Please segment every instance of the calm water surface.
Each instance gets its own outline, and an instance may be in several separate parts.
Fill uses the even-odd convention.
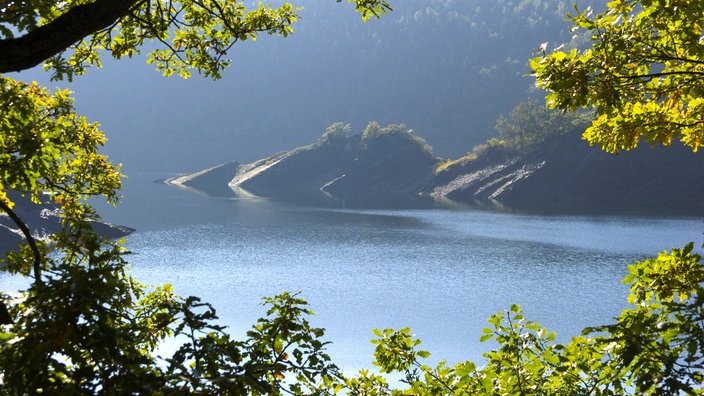
[[[558,332],[558,340],[567,340],[586,326],[607,323],[624,308],[628,288],[620,283],[627,264],[693,241],[701,246],[704,227],[700,219],[684,217],[569,215],[538,215],[469,210],[355,210],[315,208],[277,203],[262,199],[213,198],[163,185],[134,183],[135,187],[127,188],[123,208],[104,212],[108,219],[138,228],[126,245],[137,254],[131,256],[135,278],[148,284],[172,283],[180,295],[196,295],[214,304],[222,320],[236,334],[243,334],[264,312],[260,297],[285,291],[300,292],[316,313],[314,325],[326,327],[332,358],[348,371],[370,366],[373,347],[369,342],[372,328],[411,327],[436,360],[446,359],[451,363],[467,359],[481,361],[481,353],[493,346],[477,341],[489,315],[518,302],[528,317]]]

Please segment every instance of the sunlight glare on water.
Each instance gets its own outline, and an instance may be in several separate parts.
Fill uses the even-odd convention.
[[[314,323],[327,329],[334,359],[349,368],[369,367],[373,349],[369,341],[372,328],[410,327],[437,359],[478,361],[489,346],[477,342],[489,316],[518,302],[528,317],[558,332],[558,340],[567,340],[588,325],[607,324],[626,304],[627,287],[621,284],[626,265],[691,240],[701,242],[701,223],[695,219],[664,219],[629,217],[537,216],[475,211],[425,210],[368,211],[315,209],[260,202],[235,203],[234,215],[219,222],[139,232],[130,237],[129,248],[139,253],[132,260],[137,278],[155,284],[171,282],[180,294],[200,296],[214,303],[223,321],[236,333],[243,334],[265,310],[258,303],[261,297],[285,291],[300,292],[317,314]]]
[[[445,359],[452,363],[468,359],[481,362],[481,353],[493,347],[478,340],[490,314],[507,309],[512,304],[520,304],[528,318],[558,332],[558,341],[566,341],[586,326],[607,324],[626,306],[627,286],[619,283],[626,273],[626,265],[692,241],[701,247],[703,226],[699,219],[646,216],[538,215],[474,210],[358,210],[324,209],[283,204],[261,199],[230,199],[209,197],[158,185],[148,185],[126,201],[126,208],[113,221],[138,228],[125,245],[135,253],[128,257],[136,280],[151,285],[172,284],[180,296],[196,295],[216,306],[222,322],[239,338],[266,312],[260,298],[285,291],[300,292],[316,313],[312,324],[327,328],[326,339],[334,343],[328,348],[335,362],[348,371],[371,367],[373,347],[369,342],[373,328],[411,327],[435,361]],[[2,275],[0,279],[2,290],[18,290],[26,281]]]

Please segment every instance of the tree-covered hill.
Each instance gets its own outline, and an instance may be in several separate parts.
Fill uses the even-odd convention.
[[[90,70],[68,86],[76,92],[78,110],[90,120],[98,120],[109,134],[107,152],[114,161],[124,163],[127,171],[164,171],[192,169],[201,165],[198,159],[207,157],[221,163],[233,158],[247,162],[315,140],[320,130],[339,120],[361,129],[372,119],[383,125],[404,123],[432,141],[437,156],[458,157],[492,135],[495,118],[530,95],[543,95],[534,91],[527,59],[545,41],[556,43],[572,41],[564,18],[574,2],[562,0],[467,0],[463,1],[407,0],[393,2],[394,11],[385,17],[362,24],[348,17],[350,5],[343,3],[332,7],[318,0],[293,1],[304,8],[291,36],[285,39],[261,37],[254,43],[243,43],[227,53],[234,66],[216,83],[195,77],[183,82],[180,78],[158,79],[152,65],[145,65],[142,55],[120,61],[118,65],[105,57],[103,70]],[[48,79],[45,73],[21,73],[22,78]],[[601,2],[580,2],[580,7]]]
[[[403,123],[416,130],[424,131],[424,136],[432,141],[436,154],[454,158],[490,138],[497,115],[509,112],[515,104],[532,95],[542,96],[534,90],[527,59],[547,40],[553,44],[573,41],[564,18],[574,2],[555,0],[514,0],[486,1],[406,0],[393,4],[394,11],[380,20],[362,25],[341,17],[345,9],[322,7],[318,2],[303,1],[302,18],[289,42],[268,43],[262,62],[256,62],[263,71],[284,61],[294,68],[282,81],[272,72],[264,82],[266,91],[277,89],[287,93],[292,100],[278,107],[276,95],[262,94],[276,110],[265,121],[275,123],[266,133],[278,133],[274,142],[279,149],[305,144],[316,137],[311,131],[319,130],[337,119],[361,129],[370,118],[383,125]],[[580,7],[591,5],[599,8],[603,1],[580,2]],[[262,140],[260,136],[250,138]]]
[[[391,207],[456,203],[528,210],[582,211],[586,210],[680,212],[701,213],[704,209],[700,198],[704,195],[704,159],[681,146],[665,148],[647,146],[615,156],[589,146],[580,137],[588,119],[580,115],[572,117],[558,115],[530,103],[518,105],[510,115],[497,124],[501,136],[476,147],[471,153],[455,160],[444,160],[433,156],[427,143],[404,126],[392,125],[383,128],[372,122],[360,134],[351,134],[350,126],[339,123],[331,125],[317,143],[278,153],[245,165],[228,165],[229,174],[221,169],[173,179],[169,182],[193,187],[208,186],[205,191],[220,195],[227,184],[239,194],[248,194],[285,200],[303,201],[308,204],[378,207]],[[531,130],[518,131],[511,125],[533,125]]]
[[[462,202],[491,202],[499,206],[517,209],[580,212],[593,210],[617,212],[621,211],[651,213],[667,212],[676,213],[703,213],[704,207],[701,198],[704,194],[704,172],[701,171],[704,159],[681,145],[669,147],[644,147],[615,156],[587,146],[574,134],[553,136],[545,143],[520,154],[502,147],[495,147],[487,150],[477,158],[450,166],[439,174],[430,194],[436,197]]]

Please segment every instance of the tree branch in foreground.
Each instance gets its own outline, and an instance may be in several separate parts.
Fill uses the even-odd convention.
[[[42,257],[35,240],[27,226],[13,210],[2,200],[0,200],[0,209],[7,213],[13,221],[20,229],[24,235],[31,250],[34,256],[33,266],[35,281],[41,283],[41,265]]]
[[[127,14],[131,8],[145,0],[97,0],[91,3],[76,6],[49,23],[16,38],[11,38],[0,40],[0,73],[15,72],[29,69],[65,50],[78,41],[91,34],[108,27]]]

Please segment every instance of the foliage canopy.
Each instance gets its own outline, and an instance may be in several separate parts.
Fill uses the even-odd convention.
[[[158,43],[149,53],[148,60],[167,76],[175,73],[188,78],[193,70],[213,78],[219,78],[223,69],[229,65],[228,52],[237,42],[256,39],[258,34],[289,36],[293,31],[292,25],[297,19],[299,9],[286,2],[277,8],[261,4],[250,10],[242,1],[222,0],[188,0],[164,2],[141,0],[97,0],[90,2],[75,0],[65,1],[40,0],[31,2],[11,1],[3,3],[0,19],[0,73],[24,70],[45,62],[45,68],[50,69],[54,79],[71,78],[75,75],[84,73],[87,66],[100,66],[102,53],[108,53],[115,58],[130,57],[140,53],[142,47],[151,42]],[[392,9],[386,0],[350,0],[365,20],[385,14]]]
[[[127,253],[119,241],[110,241],[93,232],[92,223],[99,217],[84,199],[97,196],[117,204],[122,175],[119,168],[98,152],[106,138],[97,125],[76,114],[69,91],[50,92],[34,83],[28,84],[0,75],[0,207],[19,227],[28,241],[3,259],[3,271],[34,278],[28,289],[15,296],[1,295],[2,308],[9,307],[9,320],[0,331],[0,392],[10,394],[62,393],[67,394],[320,394],[340,381],[338,371],[324,351],[323,330],[311,327],[306,319],[310,312],[302,298],[286,293],[265,300],[269,312],[252,327],[244,341],[233,340],[216,321],[215,309],[195,297],[181,298],[167,285],[149,290],[129,276]],[[256,38],[258,33],[289,35],[298,10],[288,3],[276,8],[262,5],[250,10],[241,2],[224,0],[157,2],[139,0],[51,1],[4,1],[0,6],[0,73],[27,69],[43,62],[55,79],[72,78],[99,64],[106,52],[116,58],[136,55],[149,40],[159,43],[147,59],[166,75],[190,76],[192,70],[217,79],[228,64],[227,52],[236,42]],[[39,239],[13,210],[17,193],[38,204],[51,200],[61,208],[62,229],[48,240]],[[392,8],[384,0],[352,0],[363,19],[382,15]],[[182,343],[171,357],[163,358],[156,355],[158,343],[168,337]]]
[[[590,8],[571,16],[574,32],[586,32],[592,39],[591,47],[583,50],[573,49],[568,51],[559,47],[552,51],[547,51],[547,42],[541,47],[542,55],[531,61],[538,86],[548,91],[547,102],[550,107],[566,110],[592,106],[596,109],[596,119],[583,136],[592,144],[598,144],[605,150],[612,153],[635,148],[641,140],[654,144],[669,145],[675,139],[696,150],[704,144],[704,44],[701,39],[704,23],[704,3],[693,0],[641,0],[613,0],[608,3],[606,12],[595,14]]]
[[[588,122],[588,114],[574,113],[565,114],[561,112],[549,109],[543,104],[531,98],[516,105],[508,116],[500,115],[496,122],[495,129],[503,142],[512,148],[519,151],[542,143],[551,136],[561,135],[585,128]]]
[[[216,321],[215,309],[195,297],[179,298],[168,285],[149,290],[130,277],[126,249],[94,233],[91,224],[98,217],[84,199],[95,195],[116,203],[121,179],[120,169],[97,151],[106,139],[97,126],[76,115],[68,91],[54,92],[0,75],[0,206],[22,229],[28,242],[2,260],[7,272],[34,278],[30,286],[18,296],[1,296],[13,322],[0,329],[0,392],[11,394],[331,394],[344,390],[353,395],[388,394],[503,395],[528,394],[595,395],[704,393],[704,268],[692,245],[631,265],[625,282],[631,284],[630,308],[623,311],[614,324],[590,329],[566,344],[554,343],[554,334],[523,316],[519,305],[492,316],[480,340],[498,342],[498,348],[485,354],[486,364],[481,367],[470,361],[431,367],[422,363],[429,355],[407,329],[375,330],[375,360],[381,375],[363,370],[353,378],[344,377],[325,352],[324,330],[310,326],[306,301],[288,293],[265,299],[268,314],[256,322],[243,341],[233,340]],[[591,50],[549,53],[532,61],[539,85],[549,90],[548,104],[565,110],[594,105],[598,116],[584,137],[610,151],[635,147],[640,139],[669,144],[675,136],[695,150],[702,145],[701,114],[702,20],[704,5],[695,0],[616,0],[604,14],[581,13],[573,18],[576,28],[594,31],[594,46]],[[240,2],[221,0],[185,0],[167,3],[138,0],[8,1],[0,5],[0,73],[26,69],[45,61],[54,78],[72,78],[97,65],[105,52],[117,58],[136,55],[149,40],[161,43],[147,58],[163,73],[189,77],[193,70],[216,79],[229,63],[226,56],[232,45],[262,33],[288,35],[297,14],[293,6],[247,8]],[[63,229],[48,241],[37,240],[13,211],[15,203],[7,193],[14,189],[37,203],[47,199],[62,206]],[[364,19],[386,13],[391,7],[383,0],[351,0]],[[167,359],[156,356],[157,344],[170,336],[182,344]],[[401,126],[383,128],[370,124],[364,132],[369,139],[388,133],[411,133]],[[407,390],[394,390],[381,373],[402,372]],[[348,133],[345,125],[335,125],[328,138]]]

